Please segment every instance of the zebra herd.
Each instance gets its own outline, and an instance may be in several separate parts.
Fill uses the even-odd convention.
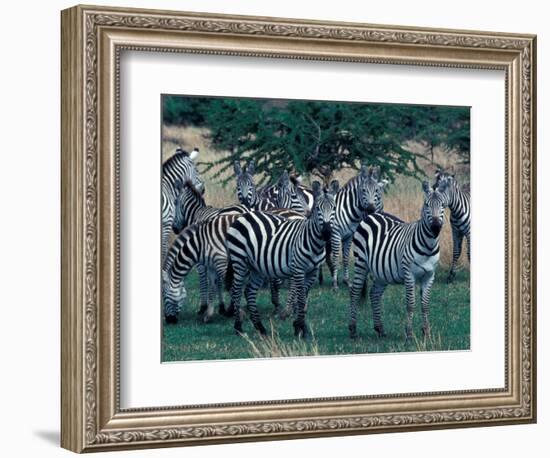
[[[446,208],[450,209],[453,240],[453,259],[448,281],[453,281],[464,238],[468,241],[468,258],[470,254],[470,193],[462,188],[452,174],[437,170],[433,186],[423,182],[424,200],[419,221],[407,223],[397,217],[384,212],[383,193],[387,181],[381,178],[379,168],[362,166],[358,174],[341,187],[335,179],[325,189],[316,180],[309,189],[299,179],[285,172],[272,184],[258,189],[254,179],[255,165],[252,160],[243,166],[236,160],[234,166],[238,203],[221,209],[207,206],[204,199],[205,186],[194,163],[198,148],[189,153],[180,148],[163,166],[162,189],[162,296],[166,323],[177,323],[180,309],[186,298],[184,280],[193,267],[198,268],[200,287],[200,315],[206,323],[214,315],[213,294],[217,292],[219,314],[234,318],[234,329],[239,334],[243,333],[243,319],[246,314],[240,306],[244,292],[249,317],[258,333],[266,334],[256,302],[258,290],[268,281],[275,313],[283,320],[292,313],[295,336],[308,337],[310,332],[306,323],[307,297],[318,275],[321,283],[322,264],[326,261],[331,274],[333,288],[338,288],[338,272],[341,252],[343,283],[350,286],[349,331],[352,338],[357,337],[357,307],[360,296],[367,290],[367,279],[371,278],[370,298],[375,332],[381,337],[385,336],[381,306],[382,296],[387,284],[404,284],[406,293],[406,339],[413,337],[412,320],[415,307],[415,286],[419,283],[421,292],[422,330],[425,336],[430,336],[429,311],[430,293],[439,259],[439,240]],[[280,306],[279,291],[284,280],[291,282],[285,307]],[[349,257],[352,245],[355,262],[353,279],[349,278]],[[231,302],[227,308],[224,302],[224,285],[231,290]],[[177,234],[174,242],[168,247],[171,232]]]

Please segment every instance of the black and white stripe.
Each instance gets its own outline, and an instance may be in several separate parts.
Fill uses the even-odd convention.
[[[237,186],[236,188],[238,201],[249,209],[264,211],[277,208],[277,203],[267,198],[260,198],[254,180],[255,166],[253,159],[242,168],[239,161],[234,161],[234,170],[236,178]]]
[[[296,177],[291,177],[286,170],[281,175],[275,184],[268,185],[259,190],[259,199],[269,201],[277,208],[287,208],[306,215],[311,209],[310,204],[312,204],[312,192],[301,185]]]
[[[314,182],[315,201],[311,214],[305,219],[289,219],[263,212],[252,212],[238,218],[227,233],[227,244],[230,261],[228,273],[232,275],[231,308],[235,314],[235,328],[238,333],[242,333],[242,321],[240,306],[243,288],[248,278],[245,294],[252,322],[260,333],[265,334],[266,330],[260,319],[256,303],[257,289],[263,284],[264,278],[275,279],[290,278],[290,290],[286,308],[292,307],[294,314],[294,329],[296,335],[306,336],[305,311],[306,298],[319,266],[325,258],[325,245],[330,239],[330,233],[334,224],[335,188],[329,192],[321,191],[319,182]]]
[[[447,279],[449,283],[453,281],[455,277],[457,264],[461,254],[463,241],[465,237],[467,241],[467,252],[468,260],[470,260],[470,228],[471,222],[470,199],[470,195],[469,191],[460,186],[456,180],[454,174],[447,173],[439,170],[436,173],[436,187],[441,181],[446,181],[448,185],[444,194],[446,198],[446,205],[449,209],[451,214],[450,220],[453,242],[453,253],[451,269]]]
[[[343,281],[347,285],[349,281],[349,255],[353,235],[364,216],[373,213],[379,213],[383,211],[383,190],[388,181],[381,180],[379,168],[369,168],[362,166],[358,175],[348,181],[346,185],[341,188],[336,196],[335,225],[331,240],[330,255],[328,262],[331,273],[334,289],[338,288],[338,269],[340,250],[342,252]]]
[[[162,259],[164,259],[168,248],[168,242],[174,218],[176,197],[177,197],[176,183],[181,183],[189,180],[197,190],[204,193],[204,184],[193,161],[199,155],[198,147],[189,153],[178,147],[175,154],[163,164],[162,169],[161,187],[162,201],[162,235]]]
[[[446,182],[441,182],[435,190],[431,189],[428,183],[424,181],[423,186],[425,196],[420,220],[412,223],[403,223],[392,217],[381,214],[371,214],[361,222],[353,238],[355,261],[355,270],[350,295],[350,320],[349,327],[351,336],[356,338],[357,304],[369,272],[373,279],[370,295],[375,330],[379,336],[385,335],[382,319],[381,301],[386,284],[405,284],[406,291],[407,313],[406,336],[408,340],[412,338],[412,322],[415,305],[415,285],[419,281],[421,289],[423,324],[424,336],[430,336],[429,311],[429,298],[439,258],[439,237],[444,219]]]
[[[174,216],[172,224],[172,230],[176,234],[188,226],[195,223],[207,220],[220,215],[227,214],[242,214],[248,211],[246,207],[238,204],[226,207],[219,208],[206,205],[203,194],[195,188],[190,180],[183,183],[176,183],[175,187],[177,194],[175,205]]]
[[[226,312],[223,297],[223,280],[225,276],[227,265],[226,235],[229,228],[240,215],[234,214],[220,216],[189,226],[180,233],[170,248],[163,266],[162,278],[163,282],[162,289],[163,293],[164,315],[167,323],[177,323],[178,315],[186,295],[184,280],[193,267],[197,266],[200,280],[200,305],[199,314],[203,316],[206,323],[213,314],[209,291],[209,283],[217,286],[219,301],[219,311],[222,315]]]

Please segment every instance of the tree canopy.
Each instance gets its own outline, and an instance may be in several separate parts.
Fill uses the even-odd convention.
[[[257,172],[265,172],[269,176],[277,176],[285,170],[291,170],[298,174],[318,177],[328,184],[334,172],[343,168],[358,168],[362,163],[380,167],[382,173],[391,180],[397,174],[422,176],[423,172],[418,165],[418,154],[405,147],[410,140],[423,144],[429,157],[436,146],[455,151],[468,163],[470,139],[470,111],[467,107],[428,106],[393,104],[261,99],[164,96],[163,101],[163,119],[167,124],[202,125],[209,129],[211,143],[216,150],[230,152],[213,163],[207,164],[207,170],[221,164],[218,176],[232,166],[234,160],[255,159]]]

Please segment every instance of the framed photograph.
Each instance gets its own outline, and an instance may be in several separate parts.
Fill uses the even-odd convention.
[[[525,423],[536,421],[536,36],[528,35],[84,6],[62,11],[62,447],[78,452]]]

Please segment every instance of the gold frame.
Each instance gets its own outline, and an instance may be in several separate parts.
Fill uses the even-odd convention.
[[[256,17],[81,6],[62,11],[62,350],[62,399],[61,446],[77,452],[150,447],[299,438],[321,436],[536,422],[536,171],[535,148],[536,126],[536,36],[528,35],[417,28]],[[506,226],[506,336],[505,389],[492,390],[276,401],[235,404],[122,410],[119,405],[118,359],[118,66],[120,54],[123,49],[400,64],[505,70],[506,77]]]

